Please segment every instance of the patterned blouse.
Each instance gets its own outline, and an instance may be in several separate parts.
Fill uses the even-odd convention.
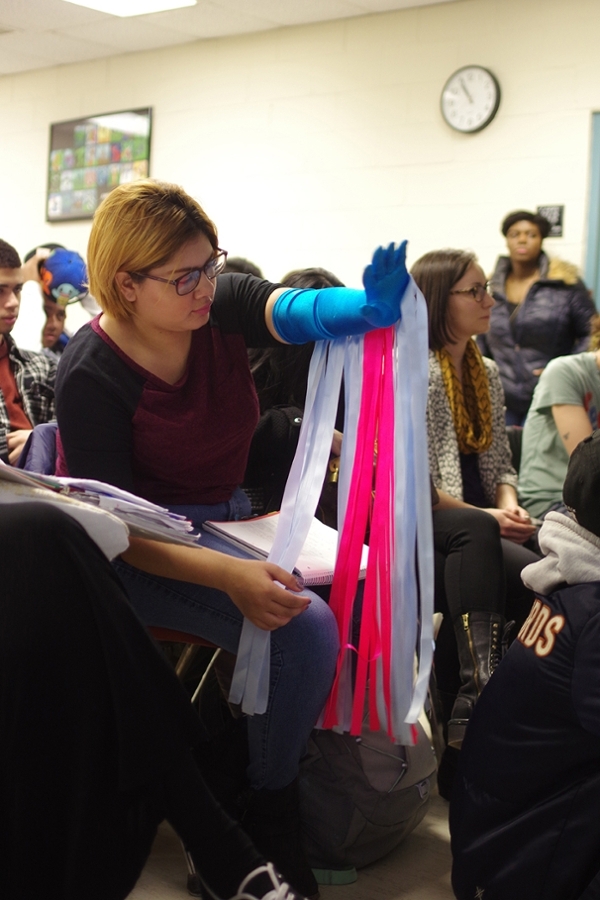
[[[463,487],[459,451],[453,419],[439,364],[434,352],[429,352],[429,381],[427,411],[427,423],[430,473],[435,487],[446,492],[457,499],[463,500]],[[492,360],[483,357],[488,376],[492,409],[492,425],[493,433],[492,444],[488,450],[478,455],[479,471],[483,489],[490,507],[496,506],[496,489],[499,484],[508,484],[517,489],[517,475],[512,465],[510,448],[505,428],[504,405],[504,395],[497,365]]]

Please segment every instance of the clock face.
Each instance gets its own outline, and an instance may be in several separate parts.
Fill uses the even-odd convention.
[[[441,109],[443,117],[452,128],[461,132],[470,133],[480,131],[490,123],[496,114],[500,101],[500,87],[494,75],[488,70],[482,67],[473,65],[459,69],[450,77],[444,86],[441,97]]]

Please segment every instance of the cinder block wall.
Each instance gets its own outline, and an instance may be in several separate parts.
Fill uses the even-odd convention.
[[[497,226],[504,213],[514,208],[556,203],[566,205],[565,236],[548,243],[550,251],[583,265],[589,183],[591,113],[600,109],[600,5],[597,0],[462,0],[452,3],[186,45],[0,77],[0,185],[0,234],[24,252],[42,241],[56,240],[85,253],[89,223],[45,223],[46,171],[50,122],[147,105],[154,107],[152,176],[180,183],[201,201],[218,226],[223,247],[256,260],[273,280],[294,266],[324,265],[350,284],[359,284],[362,268],[376,244],[408,236],[411,261],[426,250],[449,245],[474,248],[488,270],[504,245]],[[495,121],[480,134],[465,136],[451,131],[441,118],[438,101],[445,79],[457,68],[471,62],[489,67],[501,82],[502,103]]]

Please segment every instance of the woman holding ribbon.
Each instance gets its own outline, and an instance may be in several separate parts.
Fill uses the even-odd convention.
[[[198,526],[207,519],[241,518],[250,514],[249,500],[239,488],[259,411],[246,348],[327,339],[391,325],[400,318],[400,304],[409,279],[405,266],[405,245],[377,250],[364,276],[365,289],[289,290],[250,275],[222,274],[227,253],[219,248],[216,228],[199,205],[178,186],[142,180],[113,190],[96,211],[88,248],[89,287],[104,312],[76,334],[64,352],[57,384],[58,474],[101,479],[187,515]],[[272,633],[269,695],[266,713],[248,718],[249,780],[253,793],[243,823],[259,848],[291,885],[307,897],[317,893],[317,886],[300,848],[297,785],[298,763],[332,683],[339,646],[332,612],[319,597],[301,589],[293,575],[272,563],[253,560],[203,532],[198,549],[134,539],[115,567],[142,622],[192,632],[236,654],[244,619]]]
[[[445,594],[458,650],[461,686],[453,707],[449,725],[449,742],[459,747],[474,704],[499,658],[501,640],[506,616],[523,622],[533,599],[520,580],[520,569],[539,557],[523,546],[536,531],[527,512],[518,506],[516,490],[517,479],[505,430],[503,392],[496,364],[480,355],[473,337],[488,331],[494,300],[488,291],[485,275],[474,254],[458,250],[443,250],[427,253],[416,262],[411,273],[425,297],[428,309],[430,358],[427,418],[430,471],[439,499],[434,508],[434,538],[436,553],[445,558]],[[466,546],[470,547],[469,564],[461,554]]]

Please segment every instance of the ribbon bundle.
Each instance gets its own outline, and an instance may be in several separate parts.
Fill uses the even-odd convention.
[[[432,657],[433,565],[430,499],[425,422],[427,390],[427,325],[424,299],[411,280],[402,303],[402,320],[396,326],[355,337],[317,343],[311,363],[306,405],[299,443],[284,495],[278,531],[269,558],[288,570],[294,566],[316,509],[329,456],[341,380],[344,373],[346,409],[338,497],[339,545],[330,603],[338,623],[341,648],[335,681],[319,725],[359,734],[368,691],[370,728],[384,728],[390,736],[404,743],[414,743],[414,726],[425,700]],[[268,692],[270,634],[244,622],[231,696],[248,713],[265,712]],[[370,546],[357,647],[352,636],[361,549],[370,517]]]

